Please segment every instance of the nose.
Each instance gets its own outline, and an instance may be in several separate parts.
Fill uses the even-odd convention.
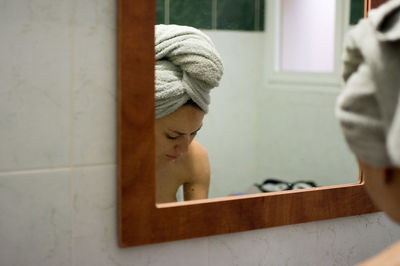
[[[187,136],[185,136],[181,139],[183,140],[175,146],[175,151],[176,149],[177,153],[182,154],[187,152],[190,144],[191,143],[191,139]]]

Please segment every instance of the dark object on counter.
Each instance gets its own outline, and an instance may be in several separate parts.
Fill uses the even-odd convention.
[[[304,189],[308,188],[317,187],[316,183],[312,181],[297,181],[292,183],[276,179],[267,179],[261,184],[255,184],[256,188],[257,186],[261,192],[273,192],[291,190]]]

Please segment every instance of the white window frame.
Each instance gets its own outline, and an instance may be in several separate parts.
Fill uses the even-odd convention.
[[[267,15],[265,40],[267,46],[264,55],[264,62],[266,62],[264,71],[264,82],[267,86],[278,87],[284,86],[285,88],[294,87],[322,90],[326,90],[326,87],[331,88],[336,91],[339,89],[342,83],[341,74],[341,59],[344,36],[349,28],[350,4],[350,0],[336,0],[335,24],[334,65],[333,72],[327,73],[305,72],[285,71],[279,70],[280,50],[280,26],[281,4],[281,0],[267,0],[267,8],[266,13]]]

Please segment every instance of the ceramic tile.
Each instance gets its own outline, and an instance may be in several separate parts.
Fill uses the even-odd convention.
[[[24,2],[22,1],[4,0],[1,2],[0,17],[1,21],[6,23],[7,24],[12,24],[20,29],[18,32],[27,32],[33,29],[29,26],[34,26],[34,24],[38,24],[48,29],[52,28],[53,29],[65,25],[70,20],[72,3],[74,1],[62,0],[40,0]],[[3,27],[5,24],[1,24]]]
[[[116,30],[117,1],[113,0],[86,1],[86,0],[74,0],[74,16],[72,22],[73,28],[86,26],[87,27],[91,27],[92,29],[91,33],[95,33],[98,27],[103,28],[107,28],[111,30]]]
[[[265,27],[265,23],[266,19],[265,16],[266,12],[265,7],[266,9],[265,0],[259,0],[259,11],[258,9],[259,15],[259,31],[264,31]]]
[[[67,170],[14,172],[14,174],[0,173],[0,265],[183,265],[353,265],[375,254],[400,238],[400,227],[391,222],[381,213],[218,236],[122,249],[117,247],[116,180],[116,165],[77,168],[71,173]],[[18,1],[4,1],[0,2],[0,32],[2,39],[0,74],[0,171],[44,167],[57,167],[70,164],[69,153],[71,131],[73,144],[72,161],[77,165],[83,164],[115,162],[115,150],[116,26],[116,1],[52,0]],[[242,111],[245,107],[240,105],[229,115],[227,102],[232,102],[243,95],[234,90],[228,95],[218,87],[213,102],[226,111],[221,116],[236,116],[243,120],[249,114]],[[229,40],[221,45],[223,57],[236,54],[225,63],[228,69],[240,55],[247,58],[254,57],[240,51],[240,45]],[[236,79],[226,79],[225,88],[238,84],[244,88],[255,85],[243,80],[243,75],[237,75]],[[249,65],[250,74],[258,72],[258,65]],[[215,118],[214,124],[218,125],[219,119]],[[247,40],[249,35],[240,35]],[[253,165],[244,165],[250,170]],[[71,119],[74,127],[70,128]]]
[[[69,164],[70,128],[69,129],[71,63],[70,56],[71,51],[69,30],[70,6],[68,1],[38,1],[37,5],[28,4],[18,1],[3,1],[0,11],[0,33],[2,37],[0,55],[0,113],[0,171],[22,169],[64,166]]]
[[[400,231],[398,226],[388,221],[382,213],[337,219],[266,229],[221,236],[209,237],[209,262],[215,265],[329,265],[353,265],[364,260],[377,253],[395,241],[399,237]]]
[[[69,171],[52,171],[42,172],[37,171],[15,174],[0,174],[0,265],[47,265],[51,266],[56,265],[71,265],[71,227],[70,180]]]
[[[205,29],[211,29],[212,23],[212,19],[211,15],[212,11],[212,0],[199,0],[195,1],[181,0],[170,0],[170,24],[174,24],[191,26],[196,28]]]
[[[165,0],[157,0],[156,3],[156,24],[165,24]]]
[[[246,30],[250,31],[254,30],[255,22],[255,0],[240,0],[234,1],[226,0],[218,0],[217,5],[217,29],[232,30]]]
[[[364,14],[364,0],[351,0],[350,5],[350,24],[353,25],[357,24],[360,19],[363,18]]]
[[[73,140],[72,149],[72,165],[78,165],[108,163],[115,163],[116,159],[116,90],[117,86],[116,75],[116,8],[115,1],[104,1],[101,5],[93,1],[79,1],[76,8],[76,16],[74,20],[74,44],[73,87],[72,136]]]
[[[73,170],[73,211],[74,209],[73,227],[74,265],[133,265],[179,265],[207,265],[207,238],[202,238],[193,240],[179,241],[161,244],[143,246],[130,248],[120,249],[117,244],[116,183],[116,166],[98,166],[96,167],[87,167]]]

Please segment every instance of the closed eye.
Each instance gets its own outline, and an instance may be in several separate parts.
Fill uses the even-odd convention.
[[[179,137],[178,136],[174,136],[176,137],[168,135],[167,134],[167,138],[171,140],[175,140]]]
[[[195,136],[196,136],[199,131],[200,131],[201,127],[200,128],[190,134],[190,135],[194,137]]]

